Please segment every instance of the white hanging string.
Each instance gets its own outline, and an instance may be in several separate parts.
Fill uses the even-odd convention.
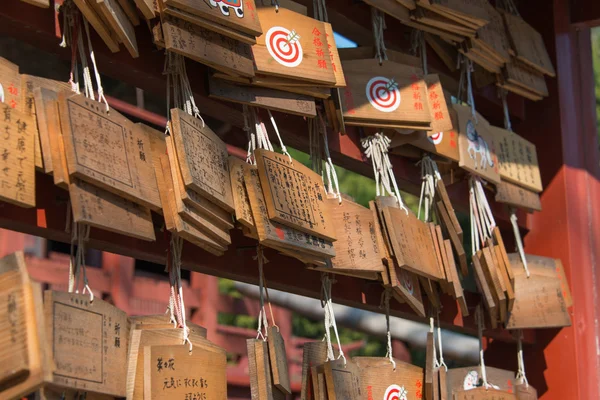
[[[518,219],[516,213],[516,209],[513,207],[509,207],[510,215],[510,219],[513,230],[518,251],[520,257],[528,279],[530,276],[530,272],[528,268],[527,258],[526,257],[522,240],[518,224]]]
[[[89,50],[95,77],[98,95],[98,102],[102,102],[105,104],[107,113],[109,110],[109,106],[106,98],[105,97],[100,74],[96,63],[94,49],[93,51],[92,43],[90,38],[88,21],[83,17],[84,24],[88,45]]]
[[[437,353],[435,343],[435,335],[434,318],[431,316],[429,319],[430,325],[429,332],[432,334],[434,342],[432,349],[434,362],[434,368],[439,368],[440,365],[437,357]]]
[[[392,340],[390,326],[390,306],[391,292],[391,288],[386,288],[382,294],[383,298],[382,298],[385,309],[386,324],[387,338],[387,350],[386,355],[389,359],[394,371],[396,370],[396,363],[393,357],[393,353]]]
[[[382,64],[384,60],[388,60],[385,43],[384,36],[384,30],[386,29],[385,14],[379,10],[371,6],[371,16],[374,38],[375,49],[376,51],[375,58],[379,59],[379,64]]]
[[[507,93],[506,89],[499,88],[499,92],[502,102],[503,106],[504,120],[505,129],[512,132],[512,125],[511,123],[509,110],[507,100]]]
[[[331,295],[333,281],[327,273],[322,273],[321,277],[322,287],[322,293],[324,312],[325,336],[324,338],[327,345],[327,361],[332,361],[336,359],[333,349],[330,330],[332,327],[335,335],[338,347],[338,359],[342,358],[344,362],[344,367],[347,363],[347,361],[342,348],[337,328]]]
[[[82,293],[84,294],[88,292],[90,296],[90,302],[94,301],[94,295],[89,285],[86,268],[85,259],[85,242],[89,240],[90,229],[89,225],[77,223],[72,219],[71,236],[71,243],[68,292],[71,293],[79,293],[80,281],[82,279],[83,287]],[[76,243],[77,249],[73,249]]]
[[[517,381],[523,380],[527,388],[529,386],[525,371],[525,367],[523,355],[522,340],[522,333],[521,329],[516,331],[517,339],[517,350],[518,371],[516,377]]]
[[[437,322],[437,340],[439,351],[439,363],[438,363],[440,367],[443,366],[447,372],[448,367],[446,364],[444,360],[443,353],[442,341],[441,328],[439,316],[439,309],[436,314]]]
[[[463,61],[465,63],[467,83],[467,102],[471,108],[472,116],[476,124],[478,123],[475,108],[475,102],[473,93],[472,80],[471,74],[473,71],[473,64],[471,60],[465,57],[464,56]]]
[[[271,112],[268,108],[267,110],[268,114],[276,134],[279,141],[282,153],[288,156],[290,163],[292,163],[292,158],[290,154],[289,154],[285,145],[284,144],[279,131],[277,125]]]
[[[169,275],[171,290],[171,296],[169,302],[172,313],[171,315],[176,319],[177,326],[182,328],[183,340],[183,344],[188,343],[189,345],[189,352],[192,352],[193,346],[189,338],[190,331],[187,325],[185,307],[183,295],[183,290],[181,280],[181,257],[183,245],[183,239],[177,235],[173,234],[170,241],[171,261],[169,271]]]
[[[170,110],[171,90],[173,93],[173,99],[174,107],[182,110],[198,119],[202,122],[202,128],[206,125],[202,117],[196,104],[194,96],[189,80],[186,69],[185,60],[183,56],[169,51],[165,52],[165,64],[163,72],[167,77],[167,119],[170,120]],[[167,122],[166,132],[168,133],[169,129],[169,123]]]
[[[263,252],[263,246],[259,244],[257,247],[257,255],[256,257],[258,261],[259,279],[260,308],[258,319],[257,335],[256,339],[260,338],[264,341],[267,341],[268,335],[268,324],[264,301],[264,281],[263,264],[265,259]]]
[[[362,145],[365,150],[365,155],[371,159],[376,183],[376,196],[389,194],[395,197],[400,207],[408,214],[408,210],[405,206],[399,191],[393,171],[392,165],[389,159],[388,151],[391,140],[386,136],[380,133],[377,133],[361,140]]]
[[[326,161],[325,163],[328,182],[328,189],[329,193],[334,193],[338,199],[340,205],[342,202],[342,198],[339,186],[339,183],[336,170],[331,157],[329,149],[328,142],[327,133],[324,120],[321,114],[318,114],[318,118],[317,122],[319,135],[322,136]]]
[[[430,214],[434,201],[436,184],[441,178],[437,165],[430,157],[429,155],[424,155],[422,159],[416,164],[421,166],[422,183],[417,216],[420,220],[422,205],[424,205],[424,221],[430,221]]]
[[[484,327],[483,316],[483,311],[480,304],[476,307],[476,312],[475,316],[477,321],[478,328],[478,332],[480,360],[480,366],[483,383],[484,388],[488,389],[490,386],[488,383],[486,370],[484,358],[483,339],[483,331]]]

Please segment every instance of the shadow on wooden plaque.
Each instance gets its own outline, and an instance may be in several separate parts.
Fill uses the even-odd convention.
[[[311,368],[323,364],[327,358],[327,346],[325,342],[321,341],[316,341],[314,342],[308,342],[304,343],[303,348],[301,395],[301,400],[310,400],[315,398],[314,389],[313,391],[314,384],[312,381],[311,372]]]

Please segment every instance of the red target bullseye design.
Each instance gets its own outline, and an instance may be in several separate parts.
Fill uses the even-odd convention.
[[[414,287],[409,275],[403,270],[400,272],[402,284],[404,287],[411,295],[414,294]]]
[[[371,105],[378,110],[384,112],[393,112],[399,107],[401,99],[397,85],[394,81],[384,77],[374,77],[367,82],[366,89],[366,95]]]
[[[291,31],[282,27],[276,26],[269,29],[265,38],[267,50],[272,57],[280,64],[287,67],[296,67],[302,62],[303,56],[303,51],[299,40],[300,36],[293,30]]]
[[[428,140],[432,143],[436,145],[438,145],[442,142],[443,136],[443,132],[438,132],[428,137]]]
[[[407,392],[405,388],[395,384],[388,386],[384,395],[383,400],[407,400]]]

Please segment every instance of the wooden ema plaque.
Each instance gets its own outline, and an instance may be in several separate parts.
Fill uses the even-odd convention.
[[[519,186],[505,181],[496,184],[496,189],[495,202],[504,203],[509,205],[527,210],[530,212],[542,210],[541,200],[539,194]]]
[[[324,371],[324,365],[319,365],[321,366],[312,367],[311,370],[313,382],[314,390],[314,398],[317,400],[328,400],[328,396]]]
[[[361,398],[376,399],[394,399],[419,400],[425,398],[424,379],[424,372],[422,368],[395,359],[396,365],[395,371],[388,357],[354,357],[353,360],[359,368],[360,374],[361,394]]]
[[[497,148],[500,175],[502,179],[524,187],[537,193],[543,190],[535,145],[513,132],[496,127],[490,126]]]
[[[66,164],[66,160],[64,156],[61,127],[58,103],[58,93],[49,90],[43,89],[34,89],[36,105],[36,112],[40,121],[45,117],[45,128],[40,129],[40,135],[44,135],[45,130],[48,136],[49,153],[52,163],[52,174],[55,185],[68,190],[68,176]],[[45,146],[44,141],[41,140],[41,146]],[[46,152],[46,148],[42,147],[42,152]]]
[[[498,312],[497,305],[494,298],[492,294],[492,290],[489,285],[487,281],[480,260],[481,252],[473,255],[472,260],[473,267],[475,280],[478,290],[481,293],[483,302],[490,316],[490,321],[493,329],[497,326],[497,316]]]
[[[470,107],[454,104],[454,108],[458,116],[458,124],[459,136],[458,140],[460,157],[459,166],[494,183],[500,183],[499,164],[496,154],[496,146],[492,132],[490,131],[489,124],[481,115],[477,114],[477,119],[473,118]]]
[[[435,360],[435,356],[434,347],[435,349],[434,332],[427,332],[426,347],[425,372],[424,386],[425,390],[425,399],[437,400],[437,398],[433,397],[434,389],[434,385],[437,385],[437,382],[434,383],[435,379],[435,373],[434,368]]]
[[[113,31],[109,27],[107,22],[105,22],[104,18],[100,11],[95,10],[97,6],[94,0],[75,0],[73,1],[82,14],[98,34],[110,50],[110,51],[114,53],[119,51],[119,40]]]
[[[483,381],[481,377],[481,369],[479,365],[472,367],[456,368],[448,369],[446,375],[447,399],[455,399],[454,395],[459,392],[475,390],[483,385]],[[486,366],[486,375],[488,383],[493,386],[488,391],[496,390],[512,392],[514,387],[515,372]]]
[[[423,77],[427,86],[427,100],[431,116],[431,132],[434,133],[450,131],[453,129],[453,124],[448,107],[444,92],[438,74],[430,74]]]
[[[246,162],[234,156],[229,156],[229,166],[230,178],[232,186],[232,193],[235,211],[234,211],[236,219],[240,224],[249,229],[254,230],[256,229],[244,180],[244,165]]]
[[[507,391],[503,391],[492,388],[487,389],[483,388],[476,388],[471,390],[455,392],[453,399],[456,400],[517,400],[517,397],[512,393]]]
[[[377,245],[380,252],[381,260],[383,264],[384,268],[380,275],[384,286],[390,286],[391,282],[390,279],[390,275],[388,269],[393,263],[387,244],[383,236],[383,232],[379,215],[375,201],[369,201],[369,207],[372,213],[373,223],[374,221],[375,234],[377,241]]]
[[[82,392],[75,390],[68,390],[63,388],[47,385],[45,385],[37,391],[35,395],[35,400],[79,400],[83,397],[87,400],[114,400],[114,397],[107,395],[100,394],[88,392]]]
[[[311,384],[311,368],[324,363],[327,357],[327,346],[325,342],[321,341],[316,341],[314,342],[308,342],[304,343],[303,348],[301,395],[301,400],[310,400],[315,398],[313,389],[313,384]]]
[[[228,156],[225,143],[207,126],[203,124],[201,120],[187,114],[183,111],[178,109],[171,109],[173,133],[172,133],[181,170],[184,185],[207,198],[229,212],[234,212],[233,199],[228,164]]]
[[[191,0],[164,0],[165,6],[171,6],[185,11],[189,13],[227,27],[234,31],[239,31],[251,36],[260,36],[263,32],[261,28],[256,9],[256,5],[254,0],[243,0],[228,2],[216,1],[202,2],[198,2]]]
[[[381,273],[384,269],[377,239],[373,214],[371,210],[349,200],[344,199],[340,204],[338,198],[326,200],[329,207],[329,212],[335,228],[335,236],[339,239],[333,244],[337,255],[331,261],[333,270],[361,271]]]
[[[62,292],[46,291],[44,297],[44,305],[47,337],[52,346],[53,359],[56,366],[51,383],[63,387],[107,394],[123,398],[126,394],[126,365],[130,328],[126,313],[98,298],[91,302],[89,295]]]
[[[325,362],[323,366],[325,379],[325,385],[327,389],[327,400],[359,400],[361,397],[361,390],[360,369],[356,363],[349,359],[345,363],[343,359],[337,359],[337,360]]]
[[[449,198],[444,182],[441,179],[437,181],[435,191],[436,194],[443,204],[446,211],[450,219],[451,224],[462,243],[463,237],[463,233],[462,228],[456,216],[456,213]]]
[[[23,252],[16,252],[0,259],[0,317],[0,349],[0,396],[2,390],[7,384],[11,386],[16,383],[24,380],[29,371],[30,365],[28,343],[28,331],[34,328],[27,325],[31,311],[27,307],[27,303],[31,304],[32,299],[26,299],[26,296],[31,296],[31,289],[27,290],[30,283],[25,264]]]
[[[328,43],[325,23],[284,8],[266,7],[258,10],[259,20],[263,34],[257,38],[257,43],[252,48],[257,73],[299,80],[331,86],[335,86],[337,82],[332,63],[332,58],[330,51],[335,54],[337,50],[334,43]]]
[[[462,239],[459,235],[455,229],[451,219],[445,206],[443,201],[437,201],[437,208],[438,214],[444,227],[450,238],[452,245],[460,264],[461,272],[464,276],[468,276],[468,271],[466,258],[466,254],[464,248]]]
[[[144,329],[131,331],[130,346],[126,363],[127,373],[126,375],[127,379],[126,398],[133,400],[143,400],[148,394],[145,393],[145,347],[150,346],[180,346],[185,350],[185,354],[189,356],[189,344],[183,344],[183,328],[173,328],[172,323],[170,328],[160,329]],[[218,351],[223,351],[219,347],[211,343],[192,329],[190,332],[189,338],[193,345],[193,350],[196,346],[200,349],[209,347]],[[153,364],[155,369],[157,364],[156,359]]]
[[[566,291],[556,272],[549,269],[546,273],[532,272],[528,279],[520,261],[513,264],[514,255],[511,262],[515,280],[514,286],[515,300],[506,325],[507,329],[541,328],[571,326],[571,320],[565,295]],[[534,260],[531,265],[536,265]],[[528,268],[529,266],[529,255],[528,257]],[[534,266],[533,270],[538,269]]]
[[[154,315],[134,316],[129,317],[131,325],[131,330],[152,329],[168,329],[173,328],[173,324],[170,319],[170,316],[166,314],[158,314]],[[186,322],[191,334],[206,338],[207,334],[206,328],[190,322]]]
[[[394,250],[394,256],[399,266],[424,277],[435,280],[439,280],[443,278],[438,265],[433,244],[433,240],[428,225],[420,220],[410,211],[407,213],[399,208],[385,207],[383,211],[386,222],[386,227],[389,232],[393,232],[394,238],[392,238],[390,233],[391,244]]]
[[[196,214],[196,219],[202,218],[217,226],[221,230],[228,230],[234,227],[231,214],[219,206],[193,190],[185,187],[180,165],[172,136],[164,136],[163,132],[158,132],[164,139],[166,143],[166,151],[173,181],[174,190],[178,190],[181,200],[187,208],[187,214]],[[158,156],[159,158],[166,153],[163,150]]]
[[[537,390],[532,386],[528,384],[517,384],[515,385],[515,389],[516,399],[519,400],[538,400]]]
[[[336,241],[336,233],[326,202],[326,197],[322,177],[297,161],[291,161],[286,155],[260,149],[255,151],[255,158],[267,208],[270,219],[298,230],[331,241]]]
[[[124,45],[132,57],[135,58],[139,57],[138,47],[136,39],[134,27],[117,0],[89,0],[96,2],[97,8],[108,23],[110,28]]]
[[[501,282],[496,261],[495,249],[489,245],[478,252],[479,259],[487,282],[490,288],[499,312],[499,321],[506,322],[507,302],[505,291]]]
[[[227,363],[225,350],[212,345],[207,345],[196,342],[191,353],[187,345],[161,345],[144,347],[144,400],[169,400],[204,399],[227,400],[227,384],[226,371]]]
[[[279,331],[279,327],[269,326],[268,343],[269,357],[271,368],[273,383],[281,392],[290,395],[292,394],[289,374],[288,369],[288,365],[284,339]]]
[[[2,138],[0,145],[0,200],[27,208],[35,206],[35,190],[34,137],[38,133],[31,117],[13,108],[8,103],[0,103],[1,112],[0,117],[0,134]]]
[[[162,192],[162,201],[166,206],[163,210],[165,221],[165,225],[166,229],[181,236],[182,238],[211,253],[218,256],[222,255],[228,248],[210,237],[202,230],[184,220],[178,212],[175,202],[175,197],[171,170],[169,164],[169,157],[166,155],[161,155],[160,158],[163,171],[162,178],[164,185]]]
[[[260,340],[254,342],[254,345],[256,364],[259,399],[272,400],[285,400],[285,395],[274,386],[271,375],[271,367],[269,359],[268,347],[266,342]]]
[[[255,343],[259,342],[259,339],[247,339],[246,342],[248,362],[248,372],[250,384],[251,398],[253,400],[259,400],[259,395],[258,382],[256,360],[255,347]]]
[[[74,222],[83,223],[92,227],[101,229],[148,241],[155,241],[155,234],[151,214],[149,209],[77,178],[71,178],[69,186],[69,193]]]
[[[161,205],[151,157],[150,139],[144,130],[138,128],[130,121],[114,110],[107,113],[103,104],[79,95],[66,92],[59,93],[60,119],[69,174],[112,192],[151,209],[159,209]]]
[[[521,17],[513,15],[507,12],[500,11],[504,18],[510,41],[518,59],[540,72],[552,77],[556,76],[555,70],[553,66],[547,51],[541,34],[534,29],[525,21]]]
[[[269,88],[237,85],[218,79],[209,79],[209,96],[217,99],[264,108],[285,113],[308,117],[316,117],[316,108],[314,98],[307,96]]]
[[[420,285],[419,282],[419,276],[411,272],[397,266],[395,262],[389,266],[390,284],[393,290],[393,294],[396,299],[407,303],[416,314],[424,318],[426,316],[424,303]]]
[[[477,37],[471,40],[477,45],[481,46],[484,51],[482,53],[487,55],[497,64],[504,64],[510,62],[509,48],[510,46],[502,15],[488,2],[482,2],[485,6],[486,4],[489,23],[483,27],[477,30]]]
[[[398,125],[398,127],[411,127],[429,130],[431,126],[431,116],[428,103],[427,88],[425,80],[419,76],[419,69],[385,60],[381,66],[375,58],[365,60],[348,60],[341,63],[346,78],[347,86],[343,90],[341,103],[345,123],[350,124],[354,121],[366,123],[389,125]]]
[[[526,91],[530,91],[539,96],[548,97],[549,93],[543,74],[533,69],[521,61],[515,58],[512,58],[511,62],[507,63],[503,71],[503,76],[507,84],[516,86]]]
[[[21,89],[23,93],[22,99],[24,112],[32,116],[38,129],[39,145],[36,145],[36,150],[40,150],[41,164],[42,162],[44,172],[48,173],[52,173],[52,161],[48,133],[47,121],[41,99],[41,93],[36,96],[36,92],[45,89],[56,93],[63,90],[70,90],[70,85],[67,83],[30,75],[23,74],[21,77]],[[37,102],[39,105],[39,111],[36,107]],[[38,164],[37,159],[37,152],[36,155],[36,165]],[[36,100],[36,97],[41,100]]]
[[[166,15],[162,15],[162,29],[164,37],[165,48],[225,73],[250,77],[254,77],[254,70],[250,45],[232,39],[182,20]]]
[[[0,102],[4,103],[11,108],[19,111],[23,111],[23,94],[21,86],[21,79],[19,73],[19,67],[4,58],[0,57]]]

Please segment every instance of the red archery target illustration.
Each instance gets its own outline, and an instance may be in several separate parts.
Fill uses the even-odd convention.
[[[442,142],[443,136],[443,132],[438,132],[428,137],[428,140],[432,143],[436,145],[438,145]]]
[[[295,30],[291,31],[282,27],[276,26],[269,29],[266,35],[266,46],[269,53],[279,64],[288,67],[296,67],[302,62],[303,54],[302,46],[299,41],[300,37]]]
[[[394,80],[378,76],[380,77],[375,77],[369,80],[366,86],[366,95],[371,105],[378,110],[384,112],[393,112],[399,107],[401,99],[399,90],[398,89],[398,85]]]
[[[406,271],[402,270],[400,272],[400,276],[401,282],[405,289],[412,295],[414,294],[414,287],[411,278]]]
[[[405,388],[395,384],[388,386],[384,395],[383,400],[407,400],[407,392]]]

